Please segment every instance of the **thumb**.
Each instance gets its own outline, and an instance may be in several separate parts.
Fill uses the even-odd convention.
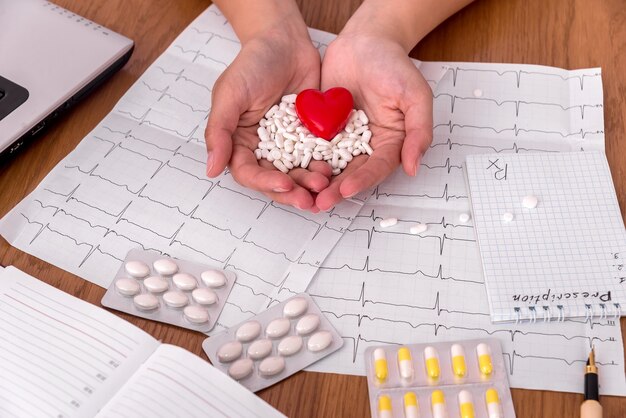
[[[206,171],[208,177],[215,177],[221,174],[226,167],[231,157],[233,144],[232,137],[238,125],[239,119],[245,107],[239,88],[231,88],[233,84],[229,82],[229,73],[227,69],[215,83],[212,94],[211,107],[205,133],[205,139],[207,150],[207,167]]]
[[[405,137],[401,153],[401,159],[403,168],[406,174],[410,176],[415,176],[419,167],[420,162],[423,155],[431,144],[433,135],[433,106],[432,93],[429,87],[424,88],[418,85],[415,89],[408,89],[406,98],[408,99],[401,110],[404,114],[405,122]]]

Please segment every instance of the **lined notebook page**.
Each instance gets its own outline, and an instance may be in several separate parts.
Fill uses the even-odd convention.
[[[217,418],[225,417],[268,418],[284,416],[248,390],[216,369],[207,362],[185,350],[176,346],[163,344],[99,414],[98,417],[124,418],[208,417]]]
[[[474,219],[493,321],[539,320],[563,317],[612,316],[620,314],[626,303],[626,271],[623,264],[626,259],[626,233],[606,158],[599,152],[588,151],[568,153],[554,153],[474,155],[467,157],[467,173]],[[538,206],[533,209],[523,208],[522,201],[527,194],[538,197]],[[513,214],[513,220],[509,222],[502,220],[506,212]]]
[[[23,417],[51,417],[58,418],[94,416],[97,412],[130,377],[158,346],[158,341],[129,323],[104,310],[73,297],[30,276],[13,267],[8,267],[0,271],[0,401],[0,416]]]

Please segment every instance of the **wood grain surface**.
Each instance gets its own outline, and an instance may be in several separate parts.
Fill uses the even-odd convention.
[[[606,150],[623,215],[626,204],[626,53],[626,0],[478,0],[443,23],[412,51],[412,57],[424,60],[502,62],[538,64],[569,68],[603,67]],[[136,49],[129,63],[109,81],[62,119],[34,144],[0,168],[0,215],[4,215],[33,189],[43,178],[110,110],[128,88],[198,14],[211,4],[207,0],[55,0],[58,4],[127,36],[136,41]],[[289,379],[259,393],[261,397],[287,415],[293,417],[370,417],[365,377],[300,372]],[[0,264],[15,266],[73,295],[97,305],[104,293],[103,289],[11,247],[0,238]],[[583,395],[523,390],[512,390],[517,417],[577,417]],[[361,2],[357,0],[297,0],[308,26],[337,33]],[[164,342],[179,345],[207,359],[200,347],[204,335],[122,314],[118,314]],[[603,397],[604,417],[626,417],[626,398]]]

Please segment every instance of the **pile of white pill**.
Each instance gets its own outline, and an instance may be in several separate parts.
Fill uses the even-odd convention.
[[[361,110],[352,110],[348,123],[341,132],[329,141],[315,136],[303,125],[297,115],[295,107],[296,94],[282,96],[280,104],[274,105],[259,122],[259,127],[257,131],[260,141],[254,155],[258,160],[265,159],[273,164],[276,168],[285,173],[296,167],[307,168],[312,160],[325,161],[331,166],[333,175],[338,175],[354,157],[363,154],[372,154],[373,150],[369,144],[372,136],[368,125],[369,121],[367,115]]]

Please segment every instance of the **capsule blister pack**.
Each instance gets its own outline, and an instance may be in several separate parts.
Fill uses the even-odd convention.
[[[325,317],[309,295],[302,293],[269,308],[254,317],[206,339],[203,343],[203,348],[214,366],[254,392],[272,385],[303,369],[339,349],[343,344],[343,340],[339,334]]]
[[[211,330],[215,325],[236,279],[235,273],[214,268],[210,266],[189,261],[164,257],[160,254],[133,248],[127,255],[110,286],[101,301],[102,305],[114,309],[140,317],[170,324],[205,333]]]
[[[472,418],[478,417],[499,418],[514,418],[515,414],[500,343],[495,339],[483,339],[427,344],[370,346],[365,350],[366,372],[372,417],[379,418]]]

